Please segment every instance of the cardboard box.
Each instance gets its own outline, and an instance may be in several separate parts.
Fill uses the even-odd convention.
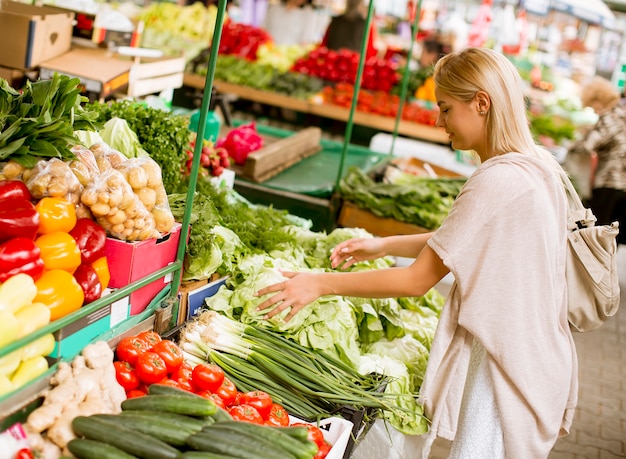
[[[197,315],[202,307],[205,305],[205,299],[215,295],[219,289],[227,280],[228,276],[220,278],[182,284],[178,294],[179,300],[179,305],[178,324],[181,324]]]
[[[320,423],[304,421],[294,416],[290,416],[290,424],[303,422],[309,424],[317,425],[323,432],[325,440],[333,446],[325,459],[347,459],[349,455],[346,450],[353,430],[353,423],[347,420],[339,417],[331,417],[318,421]]]
[[[26,79],[26,74],[24,71],[20,70],[3,67],[0,67],[0,78],[5,80],[14,88],[18,89],[22,87]]]
[[[128,86],[130,71],[132,63],[128,61],[118,59],[115,54],[103,49],[79,48],[74,48],[61,56],[42,62],[40,66],[40,79],[50,79],[55,72],[79,79],[83,88],[82,92],[87,94],[91,100],[103,99],[112,95]]]
[[[102,307],[81,318],[77,319],[54,333],[56,343],[55,348],[49,357],[60,359],[71,359],[75,356],[81,353],[84,347],[90,343],[96,338],[122,322],[129,317],[129,309],[128,298],[124,298]]]
[[[109,265],[111,276],[109,287],[114,288],[122,288],[149,275],[175,261],[182,228],[181,223],[175,223],[173,230],[162,238],[133,242],[126,242],[112,238],[107,238],[105,252]],[[167,275],[132,292],[129,299],[131,316],[141,313],[161,290],[171,281],[171,275]]]
[[[36,6],[14,1],[2,0],[0,6],[0,65],[17,69],[30,69],[37,66],[44,61],[66,53],[70,49],[71,43],[74,13],[48,6]]]

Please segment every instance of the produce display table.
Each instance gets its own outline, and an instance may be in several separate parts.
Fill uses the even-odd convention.
[[[214,85],[218,92],[232,94],[244,99],[326,118],[347,122],[349,118],[350,109],[331,104],[317,104],[304,100],[276,93],[272,93],[226,82],[215,80]],[[444,130],[424,124],[401,120],[398,125],[397,133],[410,137],[436,143],[448,143],[448,138]],[[353,120],[354,124],[392,133],[395,129],[395,118],[375,114],[356,111]],[[186,73],[183,79],[183,84],[191,88],[200,89],[204,88],[204,77]]]

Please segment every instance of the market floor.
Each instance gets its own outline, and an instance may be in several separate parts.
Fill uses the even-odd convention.
[[[620,245],[618,250],[620,286],[622,292],[619,312],[600,329],[592,332],[575,334],[579,364],[579,401],[570,434],[558,440],[548,459],[609,459],[626,457],[626,245]],[[437,440],[431,453],[430,459],[446,459],[449,452],[449,442]]]

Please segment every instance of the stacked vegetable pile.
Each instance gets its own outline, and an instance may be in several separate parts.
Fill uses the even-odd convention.
[[[223,26],[219,49],[219,54],[234,55],[250,60],[256,60],[259,47],[264,44],[271,42],[271,36],[263,29],[251,25],[230,21],[226,21]]]
[[[338,191],[342,198],[370,211],[379,217],[389,217],[404,222],[414,224],[426,229],[433,230],[437,229],[448,214],[456,197],[465,182],[466,178],[440,178],[420,177],[407,173],[397,173],[393,183],[377,182],[358,168],[350,168],[339,184]]]

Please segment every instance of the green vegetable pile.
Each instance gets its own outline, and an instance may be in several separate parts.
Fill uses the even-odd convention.
[[[238,57],[230,55],[220,55],[217,60],[215,79],[256,89],[289,95],[295,98],[304,99],[322,90],[324,84],[321,79],[300,73],[288,71],[280,71],[270,64],[257,63]],[[206,64],[208,58],[205,53],[201,53],[191,65],[194,73],[205,76],[207,71]]]
[[[393,218],[401,222],[411,223],[430,230],[434,230],[438,228],[448,214],[456,197],[466,180],[465,178],[440,178],[420,177],[407,174],[401,174],[402,179],[391,183],[376,182],[359,168],[351,167],[338,185],[338,193],[344,199],[351,202],[364,209],[368,209],[377,216]]]
[[[74,130],[82,130],[95,131],[98,126],[98,112],[80,105],[88,100],[80,94],[79,79],[55,73],[51,79],[33,82],[27,81],[20,92],[12,88],[6,80],[0,78],[0,161],[12,159],[26,167],[33,167],[42,157],[49,158],[55,157],[64,160],[76,159],[70,148],[80,142],[73,136]]]
[[[86,107],[95,110],[99,113],[98,121],[103,123],[116,117],[126,120],[131,130],[135,132],[142,147],[161,168],[163,184],[168,194],[184,189],[183,176],[181,169],[187,158],[185,151],[188,147],[192,134],[188,127],[190,122],[187,117],[170,113],[135,102],[127,100],[105,103],[95,102]]]

